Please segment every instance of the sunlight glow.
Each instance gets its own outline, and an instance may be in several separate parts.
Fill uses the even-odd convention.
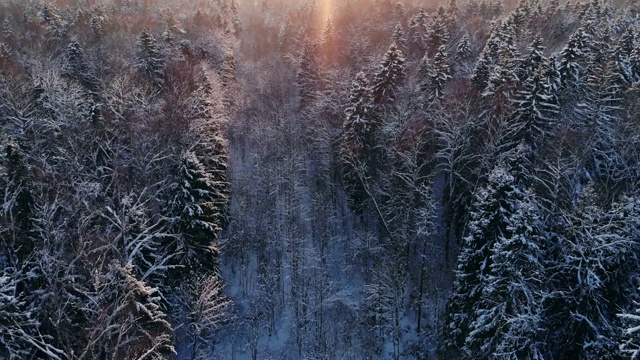
[[[319,20],[321,24],[320,30],[322,28],[326,22],[331,16],[334,10],[335,6],[335,1],[337,0],[323,0],[322,3],[319,14]]]

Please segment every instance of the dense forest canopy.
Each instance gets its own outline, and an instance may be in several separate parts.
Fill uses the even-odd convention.
[[[640,232],[640,3],[636,0],[481,0],[430,2],[415,0],[243,0],[0,0],[0,359],[626,359],[640,356],[639,252]]]

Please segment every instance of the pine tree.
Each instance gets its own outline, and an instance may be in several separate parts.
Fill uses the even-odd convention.
[[[410,48],[413,53],[423,53],[425,48],[427,24],[429,16],[422,7],[419,12],[411,18],[409,25],[409,36]]]
[[[6,17],[3,22],[2,27],[2,35],[6,41],[9,41],[13,36],[13,32],[11,22],[9,17]]]
[[[499,214],[499,227],[486,242],[492,244],[489,251],[490,255],[484,264],[484,275],[479,278],[482,291],[477,301],[472,304],[473,310],[470,314],[470,330],[463,349],[468,358],[479,359],[499,358],[504,359],[543,359],[543,338],[541,337],[542,311],[543,257],[542,224],[532,194],[515,188],[509,193],[505,194],[504,206],[498,209],[491,209],[497,213],[485,213],[481,221],[485,221]],[[505,184],[516,180],[503,172],[500,176],[504,177]],[[479,237],[474,241],[482,241]]]
[[[470,41],[469,37],[467,33],[465,33],[459,42],[457,46],[456,53],[456,59],[460,61],[465,61],[470,59],[472,55],[472,53],[470,45]]]
[[[614,51],[619,69],[625,80],[628,84],[634,82],[634,74],[633,67],[630,60],[632,53],[636,47],[634,46],[636,34],[633,26],[629,26],[621,36],[619,39]]]
[[[164,77],[165,61],[158,44],[154,37],[145,31],[143,31],[138,40],[138,54],[135,66],[147,75],[150,79],[158,88],[162,88],[165,81]]]
[[[350,92],[348,106],[346,110],[346,118],[344,124],[344,136],[349,148],[369,150],[374,146],[373,134],[377,131],[379,125],[374,114],[373,97],[371,88],[365,74],[361,72],[356,75],[352,84]]]
[[[479,16],[480,14],[480,5],[478,1],[479,0],[470,0],[466,5],[464,11],[464,17],[468,18],[470,17]]]
[[[432,53],[438,50],[440,46],[445,45],[449,40],[448,16],[445,9],[442,5],[438,7],[437,12],[432,21],[427,34],[427,41],[428,45],[432,52]]]
[[[517,70],[518,55],[515,46],[515,37],[513,28],[504,22],[500,28],[500,38],[502,41],[498,50],[498,62],[488,80],[487,85],[482,95],[488,97],[495,111],[499,113],[506,110],[512,103],[519,81]]]
[[[97,81],[90,73],[88,63],[86,62],[84,49],[82,47],[75,39],[68,46],[66,52],[63,67],[63,74],[77,81],[88,90],[95,90]]]
[[[436,54],[434,58],[433,65],[433,72],[430,83],[431,85],[431,90],[434,100],[442,97],[444,92],[444,86],[447,80],[451,79],[451,71],[450,67],[447,62],[447,55],[445,45],[441,45]]]
[[[542,70],[542,75],[549,89],[552,94],[556,94],[559,92],[561,85],[561,76],[559,68],[558,62],[555,55],[551,55],[546,61],[543,65]]]
[[[305,42],[301,56],[300,65],[300,70],[296,76],[296,80],[298,84],[299,92],[303,106],[308,105],[313,100],[318,89],[320,79],[319,72],[314,53],[310,42]]]
[[[105,22],[104,17],[100,16],[92,16],[90,22],[90,29],[92,34],[94,38],[98,40],[101,39],[104,35],[104,24]]]
[[[619,153],[621,146],[619,138],[622,103],[622,77],[617,66],[613,60],[607,60],[596,64],[589,69],[585,88],[586,92],[584,100],[578,103],[576,110],[584,130],[593,140],[589,150],[587,169],[593,177],[602,182],[608,192],[616,191],[616,185],[624,181],[626,165]]]
[[[393,102],[396,97],[396,91],[404,79],[405,61],[404,55],[400,49],[399,50],[395,43],[390,46],[388,51],[386,52],[377,72],[372,86],[373,97],[376,104],[385,104]]]
[[[5,184],[4,195],[5,199],[3,215],[3,221],[7,223],[6,234],[6,241],[3,245],[10,245],[10,256],[17,255],[17,261],[20,262],[25,259],[33,251],[33,244],[30,239],[29,235],[32,225],[31,217],[33,210],[34,201],[31,186],[29,179],[29,171],[24,158],[24,154],[20,147],[15,142],[9,142],[6,146],[6,177],[3,182]]]
[[[582,51],[584,47],[584,36],[581,31],[578,30],[572,34],[567,44],[564,48],[561,53],[560,67],[561,79],[563,85],[566,86],[578,83],[580,82],[580,66],[579,61],[584,55]]]
[[[394,16],[398,21],[403,22],[405,21],[406,12],[405,9],[404,4],[400,2],[397,2],[394,8],[394,13],[393,11]]]
[[[394,27],[394,32],[392,36],[392,38],[394,42],[400,50],[404,52],[407,39],[401,24],[397,24],[395,28]]]
[[[198,272],[215,272],[216,268],[218,251],[214,243],[219,237],[226,219],[226,198],[221,197],[219,192],[221,186],[211,174],[207,172],[201,162],[193,152],[187,151],[182,155],[175,180],[171,187],[172,195],[168,203],[168,217],[177,235],[177,239],[168,244],[168,251],[175,254],[179,265],[184,265],[189,271]]]
[[[493,271],[502,265],[493,263],[492,250],[510,246],[512,241],[514,246],[518,234],[514,233],[515,228],[533,232],[534,223],[515,224],[514,220],[520,219],[528,221],[535,221],[533,214],[518,214],[523,211],[530,211],[526,201],[527,196],[517,187],[515,179],[502,165],[498,165],[490,174],[487,185],[477,192],[472,207],[467,233],[458,258],[458,265],[453,290],[447,306],[449,321],[446,331],[449,346],[458,349],[464,348],[470,358],[482,358],[495,350],[498,340],[488,336],[486,341],[496,340],[494,344],[486,349],[474,342],[482,340],[480,325],[485,316],[477,311],[488,281],[498,275]],[[485,330],[495,332],[497,325]]]
[[[459,14],[459,11],[456,0],[450,0],[447,7],[447,17],[453,21],[458,18]]]
[[[59,10],[54,6],[50,6],[49,4],[44,4],[44,5],[38,15],[39,15],[43,22],[46,26],[48,31],[55,37],[62,37],[63,25],[62,19],[59,14]]]
[[[523,73],[522,80],[526,80],[526,79],[534,74],[542,65],[545,59],[543,51],[544,51],[544,46],[542,46],[542,39],[537,35],[532,42],[528,49],[529,53],[522,64],[523,68]]]
[[[332,20],[331,18],[328,18],[322,31],[321,40],[324,46],[330,46],[334,44],[335,38],[335,32]]]
[[[489,56],[489,51],[483,51],[478,60],[472,74],[471,81],[476,87],[479,91],[484,92],[484,91],[488,84],[489,78],[491,76],[491,72]]]
[[[632,51],[629,59],[631,76],[634,81],[640,81],[640,46],[636,46]]]
[[[524,157],[526,169],[521,169],[521,175],[526,177],[533,175],[535,158],[539,156],[541,148],[553,134],[557,115],[559,111],[558,100],[542,74],[542,70],[538,68],[533,75],[526,80],[523,89],[519,91],[514,100],[516,105],[514,119],[510,124],[510,132],[507,136],[507,144],[502,151],[512,150],[521,143],[524,147],[525,154],[518,154]],[[528,179],[526,185],[532,185]]]
[[[364,73],[360,72],[356,76],[351,87],[348,106],[346,110],[346,116],[343,127],[341,158],[345,166],[344,174],[347,188],[352,204],[356,210],[361,210],[364,202],[367,198],[367,194],[365,181],[369,173],[370,157],[374,156],[374,150],[376,142],[375,137],[379,126],[376,115],[374,112],[373,97],[369,84]]]

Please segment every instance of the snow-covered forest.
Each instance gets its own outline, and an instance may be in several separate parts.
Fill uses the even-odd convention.
[[[413,0],[0,0],[0,359],[533,359],[640,359],[640,0],[479,0],[434,2]]]

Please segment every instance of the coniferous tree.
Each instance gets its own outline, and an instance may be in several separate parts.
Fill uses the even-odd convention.
[[[296,76],[296,80],[298,84],[301,99],[303,106],[308,105],[313,99],[319,83],[319,71],[313,50],[310,42],[305,42],[302,51],[300,63],[300,70]]]
[[[577,111],[583,128],[590,135],[592,142],[588,151],[587,170],[593,178],[603,182],[607,191],[615,193],[617,185],[624,182],[626,166],[622,156],[619,152],[621,148],[619,133],[621,124],[622,76],[613,60],[606,60],[597,64],[591,69],[586,81],[585,88],[586,92],[584,100],[577,104]]]
[[[433,72],[431,76],[431,90],[434,100],[443,97],[444,86],[447,80],[451,79],[451,71],[450,67],[447,62],[447,55],[446,50],[444,45],[441,45],[434,57],[433,64]]]
[[[383,104],[392,103],[396,97],[396,90],[404,79],[405,61],[404,55],[394,42],[385,54],[377,72],[375,75],[372,87],[373,96],[375,104]]]
[[[342,159],[346,167],[345,178],[352,203],[356,209],[361,209],[367,195],[365,184],[366,178],[370,171],[370,157],[374,155],[375,135],[379,126],[376,115],[374,112],[373,97],[369,84],[364,73],[359,72],[353,82],[350,90],[349,105],[346,110],[346,117],[343,125],[342,146]]]
[[[456,59],[460,61],[465,61],[470,59],[472,55],[472,53],[470,45],[470,41],[469,37],[467,33],[465,33],[459,42],[456,49]]]
[[[157,41],[152,35],[145,31],[143,31],[138,40],[138,52],[136,64],[136,67],[147,75],[153,83],[155,85],[159,88],[163,87],[165,81],[164,77],[165,61]]]
[[[96,85],[96,80],[90,73],[88,64],[85,58],[85,52],[81,45],[74,39],[68,46],[66,51],[65,60],[63,67],[63,74],[71,78],[76,80],[86,88],[89,90],[94,90]]]
[[[487,87],[490,75],[491,75],[491,65],[488,51],[483,51],[478,60],[472,74],[471,81],[476,87],[479,91],[483,92],[486,87]]]
[[[542,39],[538,36],[536,36],[530,46],[528,50],[529,52],[528,56],[524,59],[523,66],[523,73],[522,80],[526,80],[526,79],[534,74],[542,65],[544,60],[545,60],[543,52],[544,50],[544,46],[542,46]]]
[[[514,150],[519,144],[523,146],[524,153],[519,153],[520,156],[524,156],[524,169],[520,169],[522,175],[526,177],[533,175],[535,172],[534,168],[535,158],[540,155],[542,146],[552,135],[557,122],[556,117],[559,111],[558,100],[542,74],[542,69],[538,68],[525,82],[523,89],[519,91],[515,98],[515,118],[511,123],[506,146],[503,151]],[[527,185],[532,185],[530,177],[527,181]]]
[[[410,48],[412,53],[424,53],[426,39],[427,27],[429,16],[421,7],[419,12],[411,18],[409,25],[409,33],[408,40],[410,44],[409,48]]]
[[[11,142],[6,145],[6,179],[3,179],[5,204],[4,205],[3,215],[6,225],[5,240],[1,245],[9,245],[10,249],[3,249],[7,252],[7,256],[16,256],[18,263],[24,260],[33,250],[29,234],[32,224],[31,217],[34,203],[33,196],[28,174],[28,168],[25,162],[24,155],[21,148],[15,142]]]
[[[216,272],[218,251],[214,243],[219,237],[226,218],[224,208],[226,201],[221,199],[217,182],[206,170],[201,162],[193,152],[187,151],[182,155],[175,181],[171,187],[172,196],[168,203],[168,217],[176,233],[176,239],[167,245],[168,252],[176,255],[177,265],[184,265],[189,272],[202,271]]]
[[[450,37],[448,23],[448,16],[446,11],[444,7],[440,5],[435,16],[434,16],[429,28],[427,35],[427,43],[432,53],[437,51],[440,47],[448,42]]]
[[[464,351],[467,357],[475,359],[499,358],[506,359],[543,359],[544,345],[541,331],[542,319],[542,286],[544,278],[543,261],[543,244],[542,223],[531,193],[514,188],[504,201],[505,206],[499,209],[503,228],[492,235],[498,237],[487,241],[492,244],[489,257],[483,265],[488,267],[485,271],[486,275],[479,279],[483,290],[477,302],[472,305],[470,332],[465,342]],[[516,181],[503,172],[506,181]],[[491,214],[484,214],[490,218]]]
[[[584,47],[584,38],[582,32],[578,30],[571,35],[568,42],[561,53],[560,67],[561,79],[563,85],[565,86],[578,83],[580,80],[580,68],[579,59],[584,56],[582,50]]]
[[[494,338],[497,328],[504,329],[504,325],[495,323],[489,327],[482,326],[484,321],[490,319],[488,316],[491,311],[500,309],[493,307],[480,308],[489,280],[497,281],[498,274],[494,269],[503,271],[506,264],[496,264],[492,261],[508,254],[491,256],[493,251],[512,246],[522,246],[523,256],[522,260],[528,260],[527,256],[537,256],[539,244],[535,244],[538,234],[535,229],[537,218],[531,204],[530,197],[519,188],[514,177],[502,165],[498,165],[490,174],[487,185],[477,192],[472,207],[468,228],[468,234],[465,238],[459,255],[454,285],[447,310],[449,320],[446,329],[449,347],[463,349],[469,358],[486,358],[497,349],[497,344],[513,340],[515,345],[529,349],[527,343],[514,340],[526,334],[514,334],[502,339]],[[533,309],[538,305],[526,298],[525,293],[519,293],[518,300],[523,308],[519,309],[511,307],[516,317],[515,311],[525,311],[528,305]],[[538,268],[538,264],[526,270],[535,272]],[[517,279],[501,279],[503,285],[507,285],[508,281]],[[513,276],[518,276],[518,269],[511,269]],[[521,271],[531,264],[521,263]],[[524,284],[523,286],[533,286],[535,284]],[[490,345],[480,343],[486,340]],[[526,279],[535,283],[536,279]],[[511,351],[521,351],[514,347]],[[534,242],[528,244],[524,239]],[[518,235],[517,228],[523,233]],[[520,314],[525,317],[530,314]]]
[[[394,29],[394,34],[393,32],[392,38],[394,42],[400,50],[404,52],[406,48],[405,48],[407,40],[403,28],[401,24],[397,24],[395,28]]]

